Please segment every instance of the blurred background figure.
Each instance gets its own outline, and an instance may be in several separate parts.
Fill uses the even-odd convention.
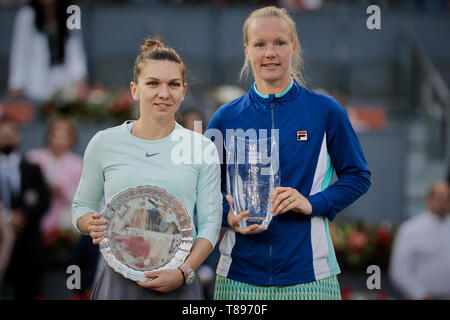
[[[41,237],[45,252],[44,259],[46,270],[53,269],[65,271],[68,265],[78,265],[82,271],[81,276],[81,289],[75,289],[71,298],[83,299],[88,297],[96,268],[98,256],[98,248],[91,243],[90,236],[79,236],[72,227],[70,208],[82,173],[82,158],[73,152],[77,139],[77,130],[74,122],[71,118],[64,116],[57,116],[49,122],[45,138],[46,148],[32,150],[27,154],[30,161],[40,166],[43,172],[51,191],[51,198],[50,207],[43,217],[40,225]]]
[[[205,130],[205,118],[203,114],[200,110],[193,108],[188,108],[180,111],[180,114],[179,121],[182,126],[187,129],[203,134]],[[196,129],[195,122],[199,122]],[[201,132],[199,130],[200,128]]]
[[[0,205],[0,298],[3,291],[3,278],[9,263],[10,258],[14,244],[15,240],[15,234],[14,230],[7,219],[3,214],[3,209]]]
[[[280,0],[280,4],[284,7],[295,12],[295,11],[304,10],[310,11],[317,10],[321,9],[323,5],[323,1],[321,0]]]
[[[393,282],[402,292],[407,299],[450,299],[450,191],[449,184],[445,181],[438,181],[433,184],[428,193],[426,201],[427,211],[410,219],[402,224],[397,233],[391,258],[390,271],[390,276]]]
[[[30,163],[17,151],[20,140],[19,130],[16,121],[3,117],[0,121],[0,197],[2,204],[2,220],[6,221],[14,232],[16,240],[4,279],[5,285],[4,297],[18,299],[30,299],[37,298],[40,292],[42,272],[40,262],[40,252],[39,225],[41,217],[47,209],[49,204],[49,194],[48,189],[39,167]]]
[[[66,28],[67,15],[66,11],[68,6],[67,2],[62,0],[32,0],[30,4],[21,8],[18,12],[15,19],[10,54],[10,62],[8,88],[9,93],[13,96],[24,95],[28,98],[37,101],[42,101],[49,98],[60,89],[72,87],[80,91],[85,87],[85,78],[87,74],[86,58],[80,33],[74,34]]]
[[[82,158],[73,152],[77,134],[75,124],[70,118],[61,117],[57,117],[49,122],[45,138],[46,147],[41,149],[33,149],[27,155],[30,162],[39,165],[51,190],[51,198],[50,207],[43,217],[40,226],[42,243],[47,246],[52,244],[57,238],[60,233],[68,230],[72,231],[70,208],[78,184],[81,176],[82,168]]]

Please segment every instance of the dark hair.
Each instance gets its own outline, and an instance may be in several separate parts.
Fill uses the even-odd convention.
[[[141,47],[141,51],[137,57],[134,64],[133,73],[133,80],[136,84],[140,73],[140,68],[141,64],[148,60],[157,60],[162,61],[166,60],[181,64],[182,68],[182,76],[183,84],[185,81],[186,68],[184,63],[181,58],[175,50],[171,48],[164,45],[160,40],[148,38],[145,42]]]
[[[20,126],[20,122],[15,118],[8,115],[4,115],[0,117],[0,125],[7,124],[12,124],[18,127]]]
[[[72,140],[71,150],[74,147],[77,141],[77,131],[75,123],[73,119],[67,116],[56,116],[50,120],[47,126],[45,136],[45,142],[47,146],[50,145],[50,136],[52,133],[57,123],[63,122],[67,124]]]
[[[56,12],[57,28],[56,33],[52,35],[47,34],[48,41],[50,49],[51,57],[51,63],[52,65],[64,63],[65,55],[65,43],[68,37],[68,31],[66,25],[67,15],[66,11],[68,5],[66,0],[57,0],[55,3],[56,8]],[[35,13],[35,25],[37,29],[41,32],[45,34],[47,33],[45,29],[45,22],[44,7],[39,0],[31,0],[30,6],[34,9]]]

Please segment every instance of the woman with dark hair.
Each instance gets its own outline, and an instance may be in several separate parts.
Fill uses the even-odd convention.
[[[68,4],[62,0],[32,0],[30,5],[22,7],[17,14],[14,25],[10,55],[9,93],[13,95],[25,94],[28,98],[38,101],[42,101],[47,99],[58,90],[75,85],[79,87],[84,85],[87,72],[86,58],[80,33],[74,33],[67,29],[66,22],[68,16],[66,12]]]
[[[82,166],[82,161],[81,157],[74,153],[73,149],[76,139],[77,134],[75,125],[72,119],[60,116],[50,120],[46,134],[46,148],[29,150],[27,157],[31,162],[39,165],[51,190],[51,204],[49,209],[42,218],[40,228],[42,241],[45,246],[51,245],[58,237],[59,233],[64,230],[72,230],[70,209],[73,198],[81,176]]]
[[[219,159],[214,144],[200,134],[184,128],[175,121],[175,114],[184,98],[188,86],[185,80],[186,68],[180,57],[173,49],[166,46],[159,40],[147,39],[135,61],[133,80],[130,84],[133,99],[139,103],[140,114],[138,120],[128,120],[119,126],[98,132],[89,142],[84,155],[83,172],[72,207],[73,224],[79,231],[92,237],[93,243],[98,244],[102,241],[106,233],[106,220],[100,217],[99,212],[102,196],[108,204],[114,195],[126,189],[149,185],[163,189],[178,199],[186,209],[192,222],[195,207],[198,215],[198,228],[194,228],[192,249],[181,267],[177,269],[168,269],[144,273],[148,280],[135,282],[125,278],[106,263],[102,267],[93,289],[92,299],[204,299],[200,281],[195,272],[212,251],[219,237],[221,204]],[[181,145],[186,147],[190,155],[194,156],[192,140],[201,142],[202,150],[211,150],[211,161],[195,162],[193,158],[179,163],[173,151]],[[180,135],[186,138],[186,143],[177,139]]]

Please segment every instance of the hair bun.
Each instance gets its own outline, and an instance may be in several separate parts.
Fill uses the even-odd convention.
[[[160,47],[164,47],[164,45],[160,40],[154,39],[146,39],[145,43],[141,47],[141,52],[144,52],[150,50],[154,48]]]

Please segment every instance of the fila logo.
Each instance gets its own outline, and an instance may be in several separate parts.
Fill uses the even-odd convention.
[[[308,139],[307,135],[307,131],[297,131],[297,141],[307,141]]]

